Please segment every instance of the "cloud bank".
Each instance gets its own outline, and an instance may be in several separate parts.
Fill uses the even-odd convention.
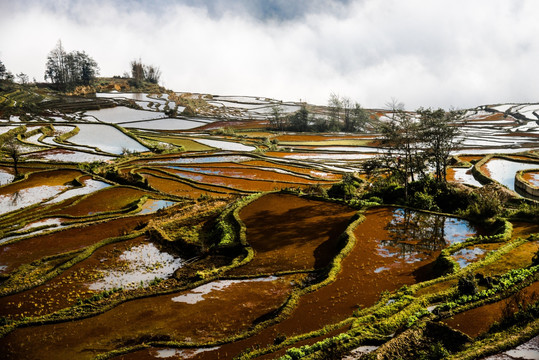
[[[102,0],[72,1],[48,1],[24,0],[15,2],[0,1],[0,59],[12,73],[24,72],[42,82],[47,54],[60,38],[67,51],[84,50],[98,62],[102,76],[120,75],[127,71],[131,60],[141,58],[143,62],[161,67],[163,84],[172,90],[234,95],[256,95],[288,100],[325,104],[331,91],[349,97],[367,107],[382,107],[394,97],[411,109],[422,107],[466,108],[489,103],[538,101],[539,73],[536,68],[539,57],[539,23],[536,19],[539,9],[539,2],[522,0],[431,1],[427,0],[296,1],[255,1],[194,0],[145,2],[135,0],[112,2]]]

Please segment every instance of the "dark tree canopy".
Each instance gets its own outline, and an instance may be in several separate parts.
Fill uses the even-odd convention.
[[[9,71],[6,68],[2,61],[0,59],[0,80],[2,80],[13,81],[14,77],[14,75]]]
[[[80,85],[89,85],[94,78],[98,75],[99,71],[97,63],[88,55],[83,51],[75,51],[67,53],[59,40],[56,46],[49,54],[47,58],[45,77],[46,81],[48,78],[61,91],[71,90]]]
[[[6,67],[5,66],[1,60],[0,61],[0,79],[4,79],[4,78],[7,73]]]

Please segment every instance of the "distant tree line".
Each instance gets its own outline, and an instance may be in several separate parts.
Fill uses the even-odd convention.
[[[353,102],[348,97],[341,97],[335,94],[331,94],[328,103],[326,114],[319,114],[311,113],[305,105],[299,110],[293,114],[284,116],[280,105],[274,105],[272,109],[272,115],[269,122],[270,129],[282,131],[313,132],[335,132],[339,131],[350,132],[364,132],[375,128],[376,121],[367,110],[361,107],[359,103]]]
[[[46,69],[44,78],[51,81],[59,91],[67,91],[72,90],[76,87],[82,85],[89,85],[99,73],[99,69],[97,63],[88,55],[83,51],[78,51],[66,52],[62,45],[60,39],[55,48],[49,52],[47,58]]]

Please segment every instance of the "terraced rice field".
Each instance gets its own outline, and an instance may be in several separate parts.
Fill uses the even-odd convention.
[[[488,331],[495,322],[515,314],[514,299],[534,305],[538,281],[534,257],[539,251],[539,225],[523,211],[538,205],[514,193],[513,179],[518,170],[539,168],[536,105],[500,104],[468,110],[461,125],[463,142],[452,153],[446,179],[464,192],[477,194],[496,183],[512,198],[501,219],[480,223],[463,208],[450,214],[429,204],[437,199],[420,198],[410,207],[381,200],[399,193],[396,189],[361,197],[389,178],[385,173],[374,178],[365,172],[364,163],[385,153],[377,133],[299,133],[268,128],[274,106],[291,115],[304,105],[257,97],[225,96],[180,93],[146,94],[100,93],[95,100],[115,107],[50,116],[37,115],[33,121],[4,119],[0,134],[12,134],[22,148],[17,180],[12,161],[5,157],[0,165],[0,355],[6,359],[146,359],[169,358],[210,359],[309,359],[341,358],[352,350],[381,353],[385,345],[434,322],[453,336],[456,329],[470,336],[454,355],[502,333]],[[459,283],[469,275],[477,279],[478,292],[495,289],[483,304],[462,296]],[[511,284],[503,276],[513,270],[526,271],[526,277]],[[197,106],[197,116],[181,114],[186,103]],[[518,339],[521,344],[535,336],[537,326]],[[317,117],[328,115],[321,107],[309,107]],[[377,109],[371,116],[389,119],[386,112]],[[526,180],[535,184],[536,172],[527,172]],[[497,341],[500,351],[515,345]],[[176,116],[163,113],[165,108],[176,110]],[[498,291],[497,281],[510,284]],[[459,193],[444,201],[458,201]],[[491,277],[489,286],[480,282]],[[19,100],[19,92],[8,97]]]

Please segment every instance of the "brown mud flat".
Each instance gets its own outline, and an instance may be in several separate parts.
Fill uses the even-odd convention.
[[[8,296],[0,297],[0,316],[12,318],[19,318],[25,316],[38,316],[48,314],[73,305],[76,303],[78,298],[83,299],[87,298],[100,291],[89,290],[89,285],[98,278],[101,270],[113,266],[110,263],[114,261],[122,251],[145,242],[145,237],[139,237],[134,239],[108,245],[104,246],[97,250],[87,259],[71,267],[60,275],[42,285],[35,288]]]
[[[281,271],[288,271],[318,269],[327,265],[338,252],[338,243],[339,237],[345,230],[356,211],[344,205],[306,199],[291,195],[275,193],[266,195],[242,209],[240,213],[240,217],[246,225],[247,242],[251,245],[255,252],[255,257],[251,262],[233,271],[232,275],[257,274],[268,274]]]
[[[10,195],[24,189],[39,186],[62,186],[71,181],[85,174],[77,170],[59,169],[61,170],[49,170],[36,172],[29,174],[27,179],[4,186],[0,188],[0,195]]]
[[[3,359],[90,359],[101,353],[113,350],[120,347],[151,341],[172,340],[190,342],[216,341],[246,330],[267,314],[277,309],[291,292],[295,276],[246,280],[241,281],[221,280],[217,287],[206,293],[198,288],[177,293],[135,300],[124,303],[105,313],[85,319],[62,323],[17,329],[0,339],[0,346],[3,350]],[[214,282],[203,286],[218,285]]]
[[[54,213],[49,213],[49,216],[57,216],[62,215],[79,216],[96,215],[103,212],[120,211],[125,209],[145,195],[150,195],[151,193],[138,189],[122,186],[106,188],[88,196],[84,199],[75,204],[59,210]]]
[[[494,323],[499,321],[503,318],[504,314],[512,314],[516,312],[520,306],[524,306],[529,303],[538,300],[539,290],[539,282],[534,282],[517,293],[512,295],[508,298],[459,313],[448,319],[441,320],[442,322],[455,329],[459,330],[473,338],[485,333]]]
[[[0,266],[6,266],[2,270],[3,273],[8,273],[13,270],[24,264],[28,264],[44,257],[81,249],[87,246],[95,244],[107,238],[120,236],[133,230],[142,223],[147,221],[152,217],[148,215],[142,216],[134,216],[107,221],[68,229],[61,231],[26,239],[13,243],[0,246],[0,256],[1,254]]]

